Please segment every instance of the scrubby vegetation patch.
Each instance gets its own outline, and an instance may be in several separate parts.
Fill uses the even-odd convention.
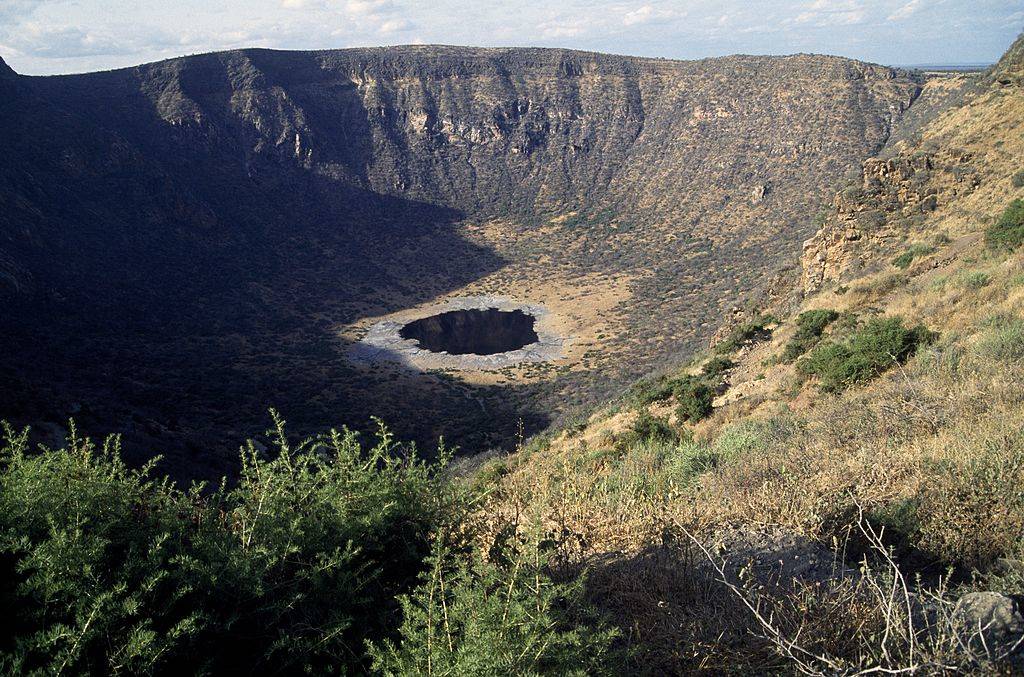
[[[365,673],[371,666],[392,674],[428,673],[425,663],[455,671],[448,674],[575,674],[605,660],[611,635],[575,615],[579,583],[555,584],[535,541],[494,551],[513,558],[509,564],[484,564],[462,547],[470,501],[465,491],[444,476],[446,452],[435,466],[419,461],[414,449],[397,444],[382,426],[374,445],[361,445],[355,435],[342,429],[293,445],[277,418],[270,455],[251,442],[243,451],[240,477],[234,487],[180,489],[154,475],[154,462],[137,471],[122,462],[116,437],[99,446],[74,434],[64,449],[30,451],[26,434],[7,429],[0,453],[0,597],[5,611],[0,623],[0,673],[101,674]]]
[[[997,221],[987,229],[985,235],[986,242],[992,249],[1012,251],[1024,244],[1024,200],[1018,199],[1010,203]]]
[[[937,335],[921,325],[910,328],[905,327],[903,319],[899,317],[875,318],[842,340],[828,341],[821,343],[797,364],[798,373],[819,378],[822,389],[826,391],[838,391],[870,379],[903,362],[921,347],[933,341]]]
[[[825,329],[839,317],[839,313],[832,309],[808,310],[797,317],[797,329],[794,335],[785,348],[782,357],[783,362],[791,363],[804,354],[819,342]]]
[[[907,269],[915,259],[935,252],[935,247],[931,245],[920,243],[912,245],[904,252],[891,261],[894,266],[901,269]]]

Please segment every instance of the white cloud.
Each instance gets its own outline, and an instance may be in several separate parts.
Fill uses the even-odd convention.
[[[11,20],[23,20],[28,18],[40,7],[45,4],[47,0],[2,0],[0,3],[0,22]]]
[[[321,9],[325,7],[325,0],[281,0],[281,7],[285,9],[300,10]]]
[[[910,0],[908,2],[899,8],[887,17],[889,21],[900,21],[908,18],[915,14],[922,6],[922,0]]]
[[[349,0],[346,3],[346,9],[349,14],[356,17],[370,17],[395,12],[397,8],[392,0]]]
[[[858,0],[814,0],[805,6],[805,10],[797,15],[790,23],[815,27],[846,26],[863,23],[867,17],[867,11],[862,1]]]
[[[568,38],[582,35],[585,31],[584,27],[580,25],[567,23],[559,21],[557,22],[549,22],[540,26],[542,36],[547,39]]]
[[[684,15],[684,12],[672,9],[660,8],[656,8],[650,4],[646,4],[634,10],[628,11],[622,16],[622,23],[626,26],[644,25],[649,24],[666,22]]]
[[[378,32],[387,34],[409,30],[415,28],[415,24],[407,19],[397,18],[384,21],[378,28]]]
[[[127,55],[136,53],[141,49],[176,47],[182,46],[182,37],[157,29],[135,28],[130,34],[108,28],[87,29],[68,25],[47,25],[40,22],[30,21],[19,24],[17,31],[12,31],[8,38],[9,46],[19,53],[37,56],[66,58],[102,55]]]

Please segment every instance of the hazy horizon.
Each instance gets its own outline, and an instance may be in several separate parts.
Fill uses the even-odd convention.
[[[0,57],[20,75],[43,77],[50,75],[71,75],[122,69],[162,61],[227,51],[254,49],[265,49],[275,51],[313,52],[352,49],[384,49],[408,47],[436,47],[500,49],[563,49],[573,51],[583,51],[621,56],[675,60],[697,60],[730,56],[792,56],[798,54],[818,54],[857,59],[844,54],[804,52],[772,53],[737,52],[728,54],[698,57],[666,57],[597,50],[587,50],[577,47],[537,45],[464,45],[437,43],[396,43],[394,44],[366,45],[349,47],[299,48],[266,47],[248,46],[229,47],[201,52],[191,52],[166,56],[104,68],[48,73],[30,73],[19,70],[4,53],[0,53]],[[958,69],[983,70],[995,64],[998,58],[985,61],[943,61],[920,63],[896,63],[872,62],[865,59],[858,60],[899,68],[926,70],[931,69]]]
[[[695,59],[736,54],[830,54],[893,66],[993,64],[1020,32],[1024,16],[1019,0],[779,0],[768,2],[673,0],[567,0],[556,7],[533,1],[465,4],[452,0],[440,0],[428,6],[403,0],[232,0],[217,2],[182,0],[173,6],[141,2],[130,6],[111,0],[10,0],[0,7],[0,54],[19,74],[36,75],[84,72],[116,68],[192,54],[240,48],[300,50],[427,44],[441,44],[483,47],[551,47],[674,59]]]

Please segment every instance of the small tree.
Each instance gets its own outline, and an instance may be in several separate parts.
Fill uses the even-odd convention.
[[[687,376],[677,382],[674,394],[677,400],[677,407],[676,412],[680,421],[697,422],[709,416],[713,409],[714,390],[703,380],[691,376]]]

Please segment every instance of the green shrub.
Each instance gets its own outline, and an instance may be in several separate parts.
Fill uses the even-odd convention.
[[[627,394],[627,400],[637,406],[644,406],[667,399],[672,396],[675,385],[675,381],[663,376],[639,381],[632,386]]]
[[[697,422],[707,417],[713,409],[714,390],[702,379],[691,376],[678,380],[674,393],[677,400],[677,407],[676,412],[680,421]]]
[[[987,245],[993,249],[1008,250],[1013,250],[1024,244],[1024,200],[1018,199],[1010,203],[998,220],[986,230],[985,237]]]
[[[0,596],[5,608],[0,642],[1,672],[144,673],[326,672],[366,670],[365,640],[385,638],[397,624],[397,595],[411,590],[431,546],[430,534],[444,520],[458,518],[461,502],[449,484],[381,429],[377,443],[365,451],[351,432],[334,432],[293,446],[285,437],[283,423],[275,418],[273,458],[268,458],[251,443],[245,449],[237,485],[210,493],[196,485],[186,492],[152,477],[152,464],[140,470],[129,469],[120,459],[116,438],[99,447],[74,435],[66,448],[29,454],[26,435],[8,430],[0,458]]]
[[[955,281],[956,285],[964,289],[975,291],[984,288],[990,284],[992,279],[989,274],[982,271],[965,271],[956,276]]]
[[[768,449],[771,444],[788,439],[796,432],[795,422],[786,418],[771,418],[760,420],[756,419],[743,421],[725,427],[712,443],[684,440],[674,452],[672,465],[677,485],[684,485],[700,475],[735,459]]]
[[[910,279],[905,273],[891,273],[882,276],[874,280],[859,283],[852,288],[855,293],[862,294],[868,294],[883,295],[907,285]]]
[[[735,367],[735,363],[727,357],[717,355],[708,360],[702,367],[702,374],[706,377],[712,379],[718,379],[727,371]]]
[[[727,338],[715,346],[715,352],[719,354],[728,354],[734,352],[744,345],[765,340],[771,337],[771,332],[767,327],[771,318],[759,317],[735,327],[730,333]]]
[[[902,269],[907,269],[915,258],[933,253],[936,247],[924,244],[913,244],[904,253],[893,259],[892,264],[896,267]]]
[[[877,532],[883,534],[885,544],[894,549],[895,554],[901,557],[909,556],[917,549],[921,534],[921,523],[918,513],[919,506],[917,500],[904,498],[893,502],[884,504],[866,511],[864,516],[869,524],[873,526]]]
[[[920,325],[909,329],[905,327],[901,317],[873,319],[842,341],[827,341],[820,344],[797,364],[797,371],[806,376],[817,376],[820,380],[822,389],[826,391],[838,391],[870,379],[891,367],[903,362],[917,351],[919,347],[933,341],[937,335]]]
[[[643,410],[634,423],[625,439],[629,443],[641,441],[666,442],[675,442],[679,436],[664,418],[654,416]]]
[[[891,265],[901,269],[907,269],[913,260],[914,254],[908,251],[894,258]]]
[[[1020,188],[1024,187],[1024,170],[1020,170],[1014,174],[1011,178],[1011,184],[1016,188]]]
[[[800,314],[797,319],[797,330],[785,348],[781,359],[788,364],[792,362],[816,345],[820,340],[825,328],[839,317],[839,313],[830,309],[823,310],[811,310]]]
[[[536,545],[524,544],[511,545],[497,545],[487,562],[478,557],[464,558],[439,548],[419,586],[401,601],[403,619],[398,642],[387,640],[369,645],[375,671],[385,675],[574,675],[613,674],[611,644],[617,633],[593,621],[583,601],[583,578],[568,584],[555,582],[547,571],[546,558]]]

